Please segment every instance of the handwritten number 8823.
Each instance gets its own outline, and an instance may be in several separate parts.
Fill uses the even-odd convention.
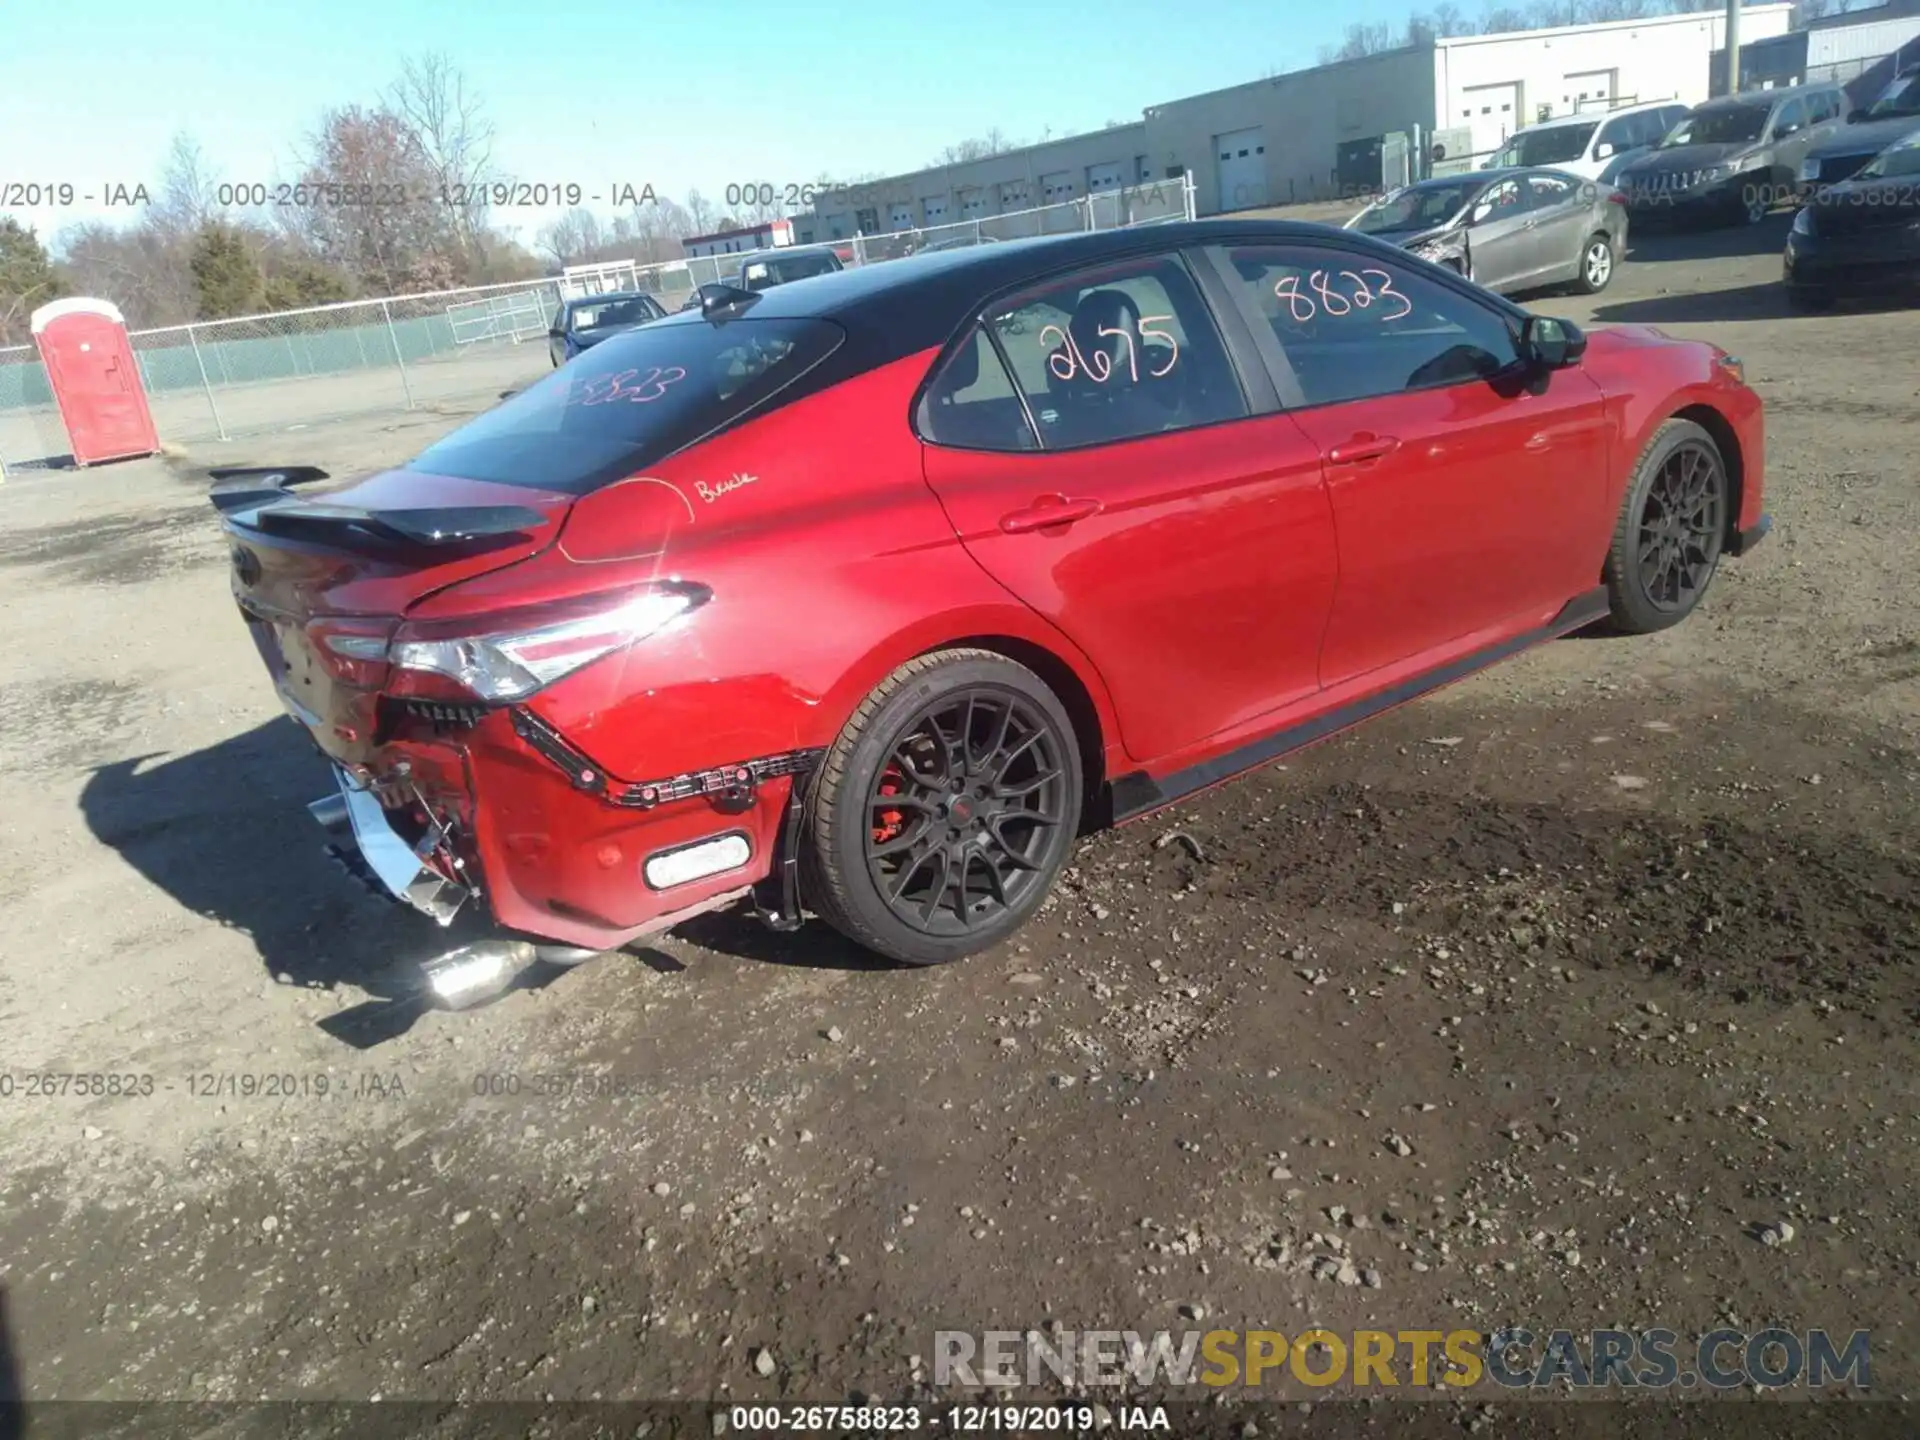
[[[1286,275],[1274,285],[1275,296],[1286,303],[1288,316],[1296,323],[1304,323],[1323,313],[1331,317],[1347,316],[1357,311],[1372,311],[1376,304],[1386,306],[1398,301],[1398,309],[1382,309],[1373,317],[1384,323],[1400,320],[1414,309],[1411,299],[1393,288],[1393,276],[1384,270],[1370,268],[1359,271],[1345,270],[1335,273],[1316,269],[1305,277],[1306,288],[1302,290],[1302,275]],[[1352,288],[1344,293],[1335,283],[1340,280],[1350,281]],[[1369,285],[1367,277],[1377,277],[1378,288]]]

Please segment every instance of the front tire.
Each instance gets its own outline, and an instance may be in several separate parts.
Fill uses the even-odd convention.
[[[1081,816],[1084,771],[1074,726],[1059,699],[1035,673],[1005,657],[985,650],[952,649],[916,658],[897,669],[862,702],[823,762],[808,800],[802,855],[804,894],[817,915],[859,945],[900,962],[920,966],[950,963],[988,948],[1018,930],[1041,905],[1071,853]]]
[[[1726,536],[1731,495],[1727,464],[1712,436],[1698,424],[1678,419],[1663,423],[1644,450],[1626,494],[1604,570],[1613,628],[1625,634],[1649,634],[1679,623],[1697,607],[1713,578]]]
[[[1581,255],[1577,285],[1580,293],[1595,294],[1605,289],[1610,282],[1616,263],[1614,243],[1609,235],[1597,232],[1587,240]]]

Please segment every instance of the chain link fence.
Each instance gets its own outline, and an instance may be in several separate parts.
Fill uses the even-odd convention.
[[[131,332],[132,348],[162,441],[193,445],[362,415],[418,410],[457,414],[485,407],[551,367],[547,341],[550,319],[564,298],[602,293],[615,284],[652,293],[669,311],[679,308],[701,284],[726,283],[755,251],[648,264],[620,260],[570,268],[555,278],[337,304]],[[1192,217],[1194,188],[1189,178],[1099,192],[1075,201],[888,234],[860,235],[831,243],[847,264],[877,263],[921,252],[1040,235],[1163,223]],[[40,358],[32,345],[0,349],[0,461],[14,469],[61,463],[69,446]]]

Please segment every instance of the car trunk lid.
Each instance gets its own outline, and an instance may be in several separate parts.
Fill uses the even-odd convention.
[[[233,592],[285,706],[330,756],[346,764],[365,763],[377,749],[378,707],[386,641],[411,607],[448,586],[517,563],[549,545],[574,502],[571,496],[543,490],[396,469],[356,483],[298,495],[289,487],[327,478],[312,468],[215,472],[214,504],[220,509],[231,546]]]

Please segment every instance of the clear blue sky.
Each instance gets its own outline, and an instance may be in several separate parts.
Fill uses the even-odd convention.
[[[1402,23],[1413,0],[1347,0],[1337,7],[1256,0],[1103,0],[1102,4],[1043,0],[647,3],[643,0],[467,0],[0,0],[0,184],[71,181],[84,194],[111,182],[156,181],[172,136],[183,129],[197,138],[222,179],[241,183],[295,178],[298,148],[325,107],[377,99],[408,53],[445,51],[484,96],[497,130],[496,159],[511,175],[587,185],[648,184],[679,199],[693,185],[717,199],[729,182],[789,182],[919,168],[944,146],[995,127],[1021,141],[1100,128],[1108,119],[1135,120],[1146,105],[1307,65],[1353,21]],[[50,240],[63,225],[103,215],[99,204],[12,212]],[[513,212],[495,218],[527,239],[552,213]]]

